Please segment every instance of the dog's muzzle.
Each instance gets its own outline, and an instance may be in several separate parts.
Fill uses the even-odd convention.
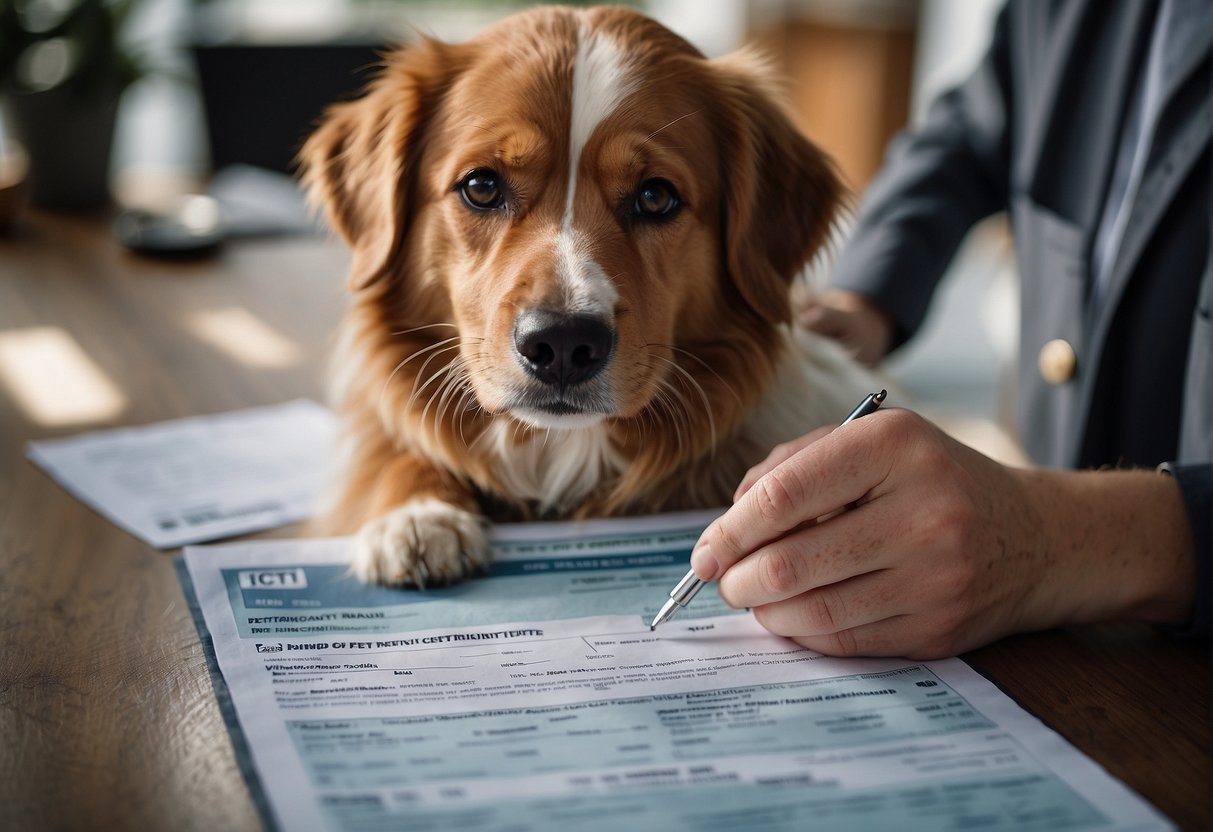
[[[563,391],[593,378],[608,364],[615,345],[615,333],[608,325],[596,317],[565,314],[548,310],[532,310],[520,314],[515,321],[513,336],[515,350],[520,363],[527,374],[544,385]]]

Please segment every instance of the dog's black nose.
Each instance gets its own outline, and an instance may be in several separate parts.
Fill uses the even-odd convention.
[[[522,364],[528,373],[544,384],[565,387],[586,381],[595,375],[605,366],[614,346],[614,333],[605,323],[594,317],[563,314],[546,310],[532,310],[519,315],[515,322],[514,343]]]

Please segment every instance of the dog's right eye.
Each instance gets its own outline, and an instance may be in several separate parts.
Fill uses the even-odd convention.
[[[494,210],[502,206],[504,199],[497,175],[494,171],[486,169],[478,169],[467,175],[459,184],[459,191],[465,203],[471,208],[481,211],[489,211]]]

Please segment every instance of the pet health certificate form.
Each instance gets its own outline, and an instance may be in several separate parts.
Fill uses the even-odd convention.
[[[862,829],[1151,830],[1172,828],[1155,810],[959,660],[832,659],[765,632],[749,614],[728,609],[714,592],[703,592],[679,618],[650,633],[647,622],[686,568],[691,547],[712,516],[698,513],[620,521],[502,526],[493,531],[494,563],[488,576],[425,592],[363,585],[348,573],[348,540],[276,540],[187,548],[179,571],[218,670],[214,681],[249,785],[268,825],[285,830],[741,830]]]

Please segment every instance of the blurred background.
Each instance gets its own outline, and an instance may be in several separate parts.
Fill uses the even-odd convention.
[[[176,211],[186,226],[206,231],[215,203],[182,202],[182,194],[208,193],[218,201],[228,230],[239,236],[315,233],[288,174],[295,150],[326,103],[356,94],[383,48],[424,34],[460,41],[496,19],[529,4],[488,0],[0,0],[0,225],[20,228],[20,213],[143,210],[155,215]],[[790,105],[802,130],[834,157],[851,188],[860,193],[878,167],[888,139],[922,114],[933,95],[967,75],[986,47],[999,0],[644,0],[634,3],[713,57],[753,41],[772,54],[788,78]],[[991,424],[1009,424],[1004,401],[1017,328],[1014,274],[1005,222],[995,218],[974,231],[944,285],[924,332],[890,360],[890,369],[925,408]]]

